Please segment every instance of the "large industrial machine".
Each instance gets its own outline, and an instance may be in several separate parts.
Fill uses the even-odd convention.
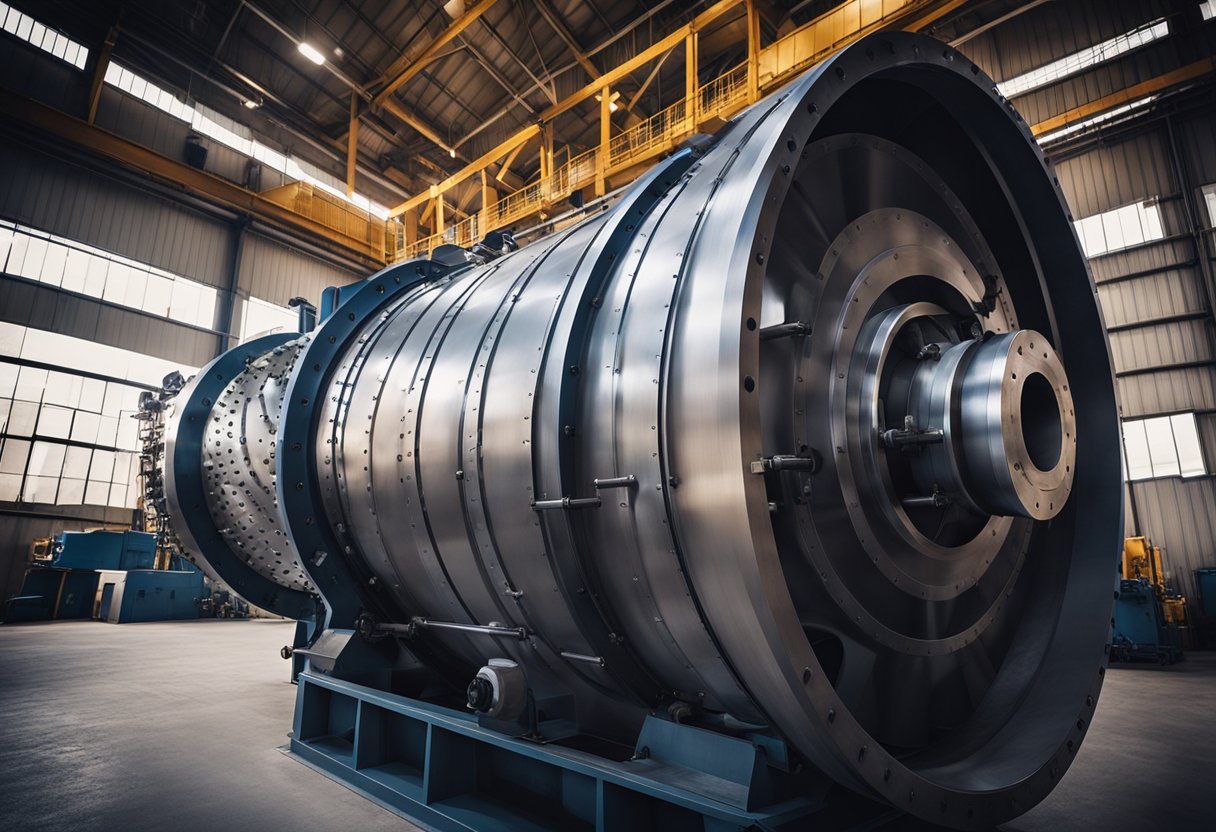
[[[164,480],[172,523],[181,540],[254,605],[305,622],[285,654],[301,665],[290,753],[423,824],[440,829],[776,829],[845,826],[877,811],[901,811],[956,828],[988,828],[1034,807],[1064,775],[1089,727],[1106,666],[1121,519],[1119,431],[1109,354],[1091,280],[1050,165],[1011,106],[969,59],[936,41],[903,33],[867,37],[655,167],[605,212],[514,252],[503,240],[391,267],[332,298],[312,333],[260,337],[219,356],[168,402]]]
[[[176,557],[159,564],[157,534],[134,530],[103,528],[80,532],[66,531],[33,541],[32,560],[18,594],[6,600],[3,620],[10,622],[42,620],[95,619],[116,623],[197,618],[206,592],[203,573],[191,563]]]
[[[1191,646],[1185,599],[1173,590],[1166,578],[1160,547],[1153,545],[1144,535],[1125,539],[1122,560],[1122,573],[1116,600],[1112,638],[1112,660],[1125,662],[1138,661],[1153,661],[1164,665],[1173,664],[1182,659],[1184,649]]]

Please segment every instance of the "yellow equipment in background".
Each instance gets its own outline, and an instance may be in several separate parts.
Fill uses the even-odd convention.
[[[1162,563],[1162,551],[1160,547],[1153,544],[1144,536],[1126,538],[1123,553],[1123,566],[1122,571],[1124,580],[1146,579],[1153,588],[1161,603],[1165,622],[1183,626],[1186,621],[1186,599],[1176,593],[1166,585]]]

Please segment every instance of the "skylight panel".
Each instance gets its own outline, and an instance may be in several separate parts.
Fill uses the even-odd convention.
[[[201,104],[197,106],[181,101],[178,97],[127,69],[111,61],[104,82],[144,101],[153,107],[190,124],[192,129],[293,179],[307,182],[328,193],[348,202],[380,219],[387,219],[389,210],[359,193],[350,198],[345,193],[343,181],[301,160],[291,158],[270,148],[253,138],[250,129]]]
[[[88,49],[60,32],[50,28],[4,3],[0,3],[0,28],[21,39],[33,46],[83,71],[88,59]]]
[[[1087,48],[997,84],[998,91],[1008,99],[1081,72],[1089,68],[1108,61],[1170,34],[1167,20],[1158,20],[1111,39]]]
[[[1060,129],[1038,136],[1039,145],[1046,145],[1072,134],[1077,133],[1124,116],[1142,108],[1156,100],[1157,95],[1151,95],[1125,104],[1084,120],[1076,122]]]

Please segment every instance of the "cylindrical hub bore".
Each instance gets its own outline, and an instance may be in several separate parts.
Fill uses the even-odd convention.
[[[1063,367],[1046,337],[1032,331],[1021,330],[979,340],[927,344],[916,362],[906,362],[898,368],[913,375],[905,384],[908,394],[904,429],[888,433],[888,444],[908,455],[915,482],[925,494],[959,501],[979,514],[1049,519],[1063,509],[1071,488],[1076,443],[1074,409]],[[888,413],[898,403],[888,398]]]

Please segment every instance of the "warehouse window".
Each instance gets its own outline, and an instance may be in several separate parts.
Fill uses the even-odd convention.
[[[1164,37],[1169,34],[1168,21],[1157,20],[1119,36],[1089,47],[998,84],[998,91],[1007,99],[1063,79],[1105,62]]]
[[[0,220],[0,268],[5,274],[23,277],[160,316],[206,328],[213,327],[218,293],[215,288],[181,277],[160,269],[51,234]]]
[[[1082,244],[1085,255],[1090,258],[1155,240],[1165,238],[1160,209],[1155,200],[1131,204],[1076,221],[1074,225]]]
[[[158,387],[165,375],[177,370],[188,376],[197,369],[152,356],[53,332],[0,322],[0,360],[9,357],[54,367],[62,367],[119,381],[129,381],[146,387]]]
[[[1200,10],[1202,17],[1205,21],[1213,19],[1216,15],[1216,0],[1205,0],[1205,2],[1200,3]]]
[[[298,314],[296,310],[280,306],[252,297],[243,299],[241,312],[240,341],[245,342],[256,336],[277,332],[295,332],[298,327]]]
[[[1076,122],[1060,129],[1038,136],[1037,140],[1040,145],[1047,145],[1062,138],[1117,119],[1129,115],[1154,102],[1158,96],[1154,94],[1133,101],[1084,120]]]
[[[1203,186],[1201,191],[1209,222],[1209,227],[1216,228],[1216,183],[1212,183]]]
[[[138,494],[137,480],[139,424],[134,418],[141,390],[156,384],[176,366],[161,359],[40,330],[0,322],[0,501],[135,507]],[[31,366],[27,361],[59,367]],[[181,368],[188,375],[194,368]]]
[[[1123,422],[1123,432],[1125,451],[1125,479],[1140,480],[1176,476],[1187,478],[1206,475],[1207,471],[1203,457],[1194,412]]]
[[[352,197],[347,197],[344,181],[305,161],[292,158],[276,151],[256,140],[248,127],[200,104],[191,104],[181,100],[174,94],[113,61],[107,66],[106,83],[144,101],[154,107],[190,124],[192,129],[281,173],[289,179],[307,182],[331,195],[352,203],[357,207],[381,219],[388,218],[388,209],[357,193]]]
[[[58,31],[44,25],[4,3],[0,3],[0,25],[4,30],[41,50],[54,56],[79,69],[83,69],[87,63],[89,51],[86,47]]]

